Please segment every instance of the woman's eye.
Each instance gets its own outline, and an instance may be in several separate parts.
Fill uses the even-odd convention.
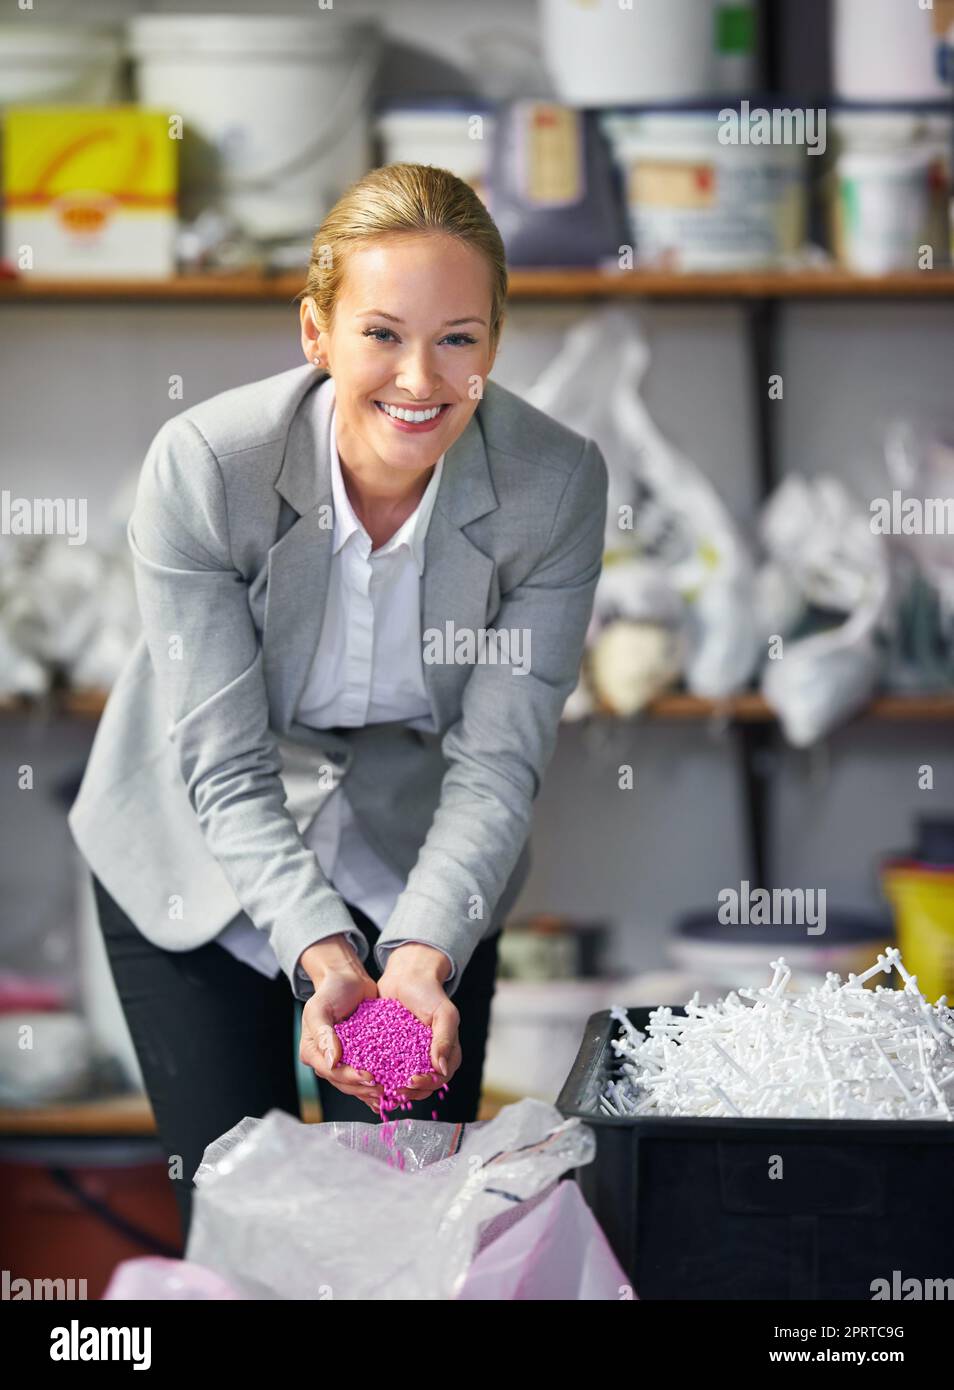
[[[379,342],[397,341],[397,337],[390,328],[382,327],[370,327],[363,330],[363,336],[367,337]],[[474,345],[477,341],[472,335],[463,332],[446,335],[442,342],[455,346]]]

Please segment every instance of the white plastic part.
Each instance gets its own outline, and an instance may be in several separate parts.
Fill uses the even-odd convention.
[[[830,971],[823,982],[798,995],[788,989],[792,975],[783,957],[770,963],[774,974],[769,986],[756,990],[738,989],[710,1006],[689,1000],[685,1018],[675,1017],[667,1006],[652,1011],[645,1036],[636,1031],[617,1006],[611,1012],[622,1028],[610,1044],[623,1064],[622,1076],[606,1086],[602,1099],[603,1112],[623,1116],[640,1114],[872,1120],[954,1120],[954,1015],[942,998],[933,1007],[918,990],[917,979],[906,970],[897,948],[890,948],[864,973],[844,980]],[[870,979],[898,973],[904,988],[864,987]]]

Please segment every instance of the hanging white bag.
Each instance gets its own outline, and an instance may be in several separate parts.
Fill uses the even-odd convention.
[[[625,568],[607,564],[597,590],[594,609],[601,620],[624,618],[680,631],[684,648],[683,675],[692,694],[719,700],[744,687],[756,667],[758,648],[754,609],[754,566],[747,548],[722,499],[700,469],[663,438],[646,409],[640,391],[651,355],[632,306],[608,305],[583,319],[568,332],[562,349],[525,395],[531,404],[596,441],[606,461],[609,475],[606,545],[608,559],[626,556]]]

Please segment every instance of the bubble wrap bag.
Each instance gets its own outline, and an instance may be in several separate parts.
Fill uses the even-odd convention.
[[[527,1099],[503,1108],[493,1120],[464,1125],[406,1119],[392,1122],[391,1145],[379,1124],[356,1122],[301,1123],[285,1112],[272,1109],[263,1119],[245,1118],[207,1148],[195,1175],[196,1191],[186,1258],[216,1272],[249,1297],[263,1299],[455,1299],[475,1253],[514,1222],[516,1209],[535,1207],[567,1170],[592,1162],[596,1146],[592,1130],[542,1101]]]

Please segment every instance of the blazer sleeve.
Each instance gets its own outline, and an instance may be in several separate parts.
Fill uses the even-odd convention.
[[[207,843],[255,927],[265,932],[297,998],[306,999],[315,991],[297,962],[307,946],[333,933],[346,933],[363,961],[368,956],[368,942],[355,925],[343,900],[324,877],[315,853],[304,842],[285,803],[281,755],[270,727],[262,648],[249,607],[246,582],[231,562],[226,494],[219,463],[196,426],[182,415],[163,425],[146,455],[126,536],[133,555],[135,588],[145,637],[181,773]],[[176,865],[169,864],[169,891],[180,894],[188,913],[189,884],[175,882]]]
[[[588,440],[565,484],[542,557],[524,581],[504,595],[494,623],[496,629],[517,629],[530,635],[529,671],[502,664],[475,664],[464,688],[461,715],[441,740],[447,765],[437,810],[408,881],[375,945],[375,960],[384,969],[389,951],[408,940],[423,941],[448,953],[454,967],[444,989],[452,997],[529,835],[532,805],[553,752],[562,710],[577,681],[603,555],[608,483],[606,464],[595,443]]]

